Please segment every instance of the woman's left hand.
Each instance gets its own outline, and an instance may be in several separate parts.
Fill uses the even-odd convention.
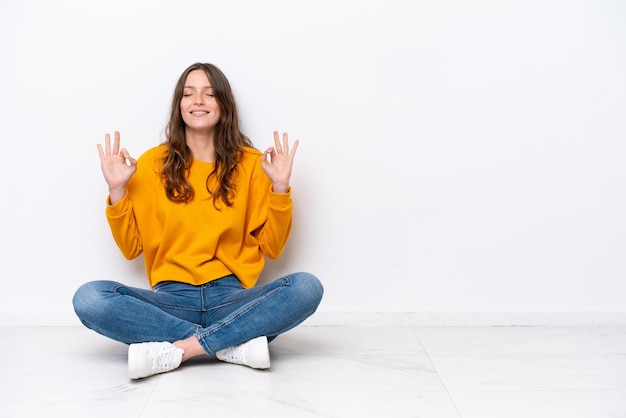
[[[279,139],[279,133],[275,130],[274,135],[275,146],[267,149],[262,156],[262,166],[263,170],[268,176],[272,183],[272,190],[276,193],[287,193],[290,187],[289,182],[292,170],[293,161],[299,142],[297,139],[290,150],[288,140],[288,133],[283,133],[282,146]]]

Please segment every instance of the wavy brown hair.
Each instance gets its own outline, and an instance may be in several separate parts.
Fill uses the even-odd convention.
[[[187,178],[193,160],[191,151],[186,142],[186,126],[182,118],[180,104],[183,94],[183,89],[188,75],[191,71],[200,70],[205,72],[209,80],[220,110],[220,119],[215,128],[214,143],[216,158],[214,169],[208,176],[206,180],[206,188],[213,197],[213,204],[217,209],[217,201],[221,200],[227,206],[231,206],[235,191],[234,180],[237,173],[237,164],[241,160],[244,146],[253,147],[251,140],[240,131],[237,107],[230,84],[221,70],[214,65],[207,63],[196,63],[189,66],[181,75],[176,85],[173,96],[169,121],[165,130],[167,152],[163,159],[163,167],[160,174],[164,182],[166,194],[171,201],[181,203],[187,203],[194,199],[195,193]],[[215,177],[217,184],[213,191],[209,185],[211,177]]]

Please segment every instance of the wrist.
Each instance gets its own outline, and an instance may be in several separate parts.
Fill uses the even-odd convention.
[[[288,183],[273,183],[272,186],[272,191],[275,193],[282,193],[280,194],[288,193],[290,189],[290,187]]]
[[[112,205],[116,203],[122,199],[125,195],[126,193],[126,189],[125,184],[124,186],[110,187],[109,188],[109,196],[110,202]]]

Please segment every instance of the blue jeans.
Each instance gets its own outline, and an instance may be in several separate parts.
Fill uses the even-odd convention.
[[[269,341],[299,324],[316,311],[323,294],[323,288],[316,276],[301,272],[284,276],[272,282],[247,289],[242,288],[240,281],[232,275],[198,286],[171,281],[159,283],[152,289],[133,288],[113,281],[95,281],[86,283],[79,288],[73,298],[74,310],[85,326],[105,336],[127,344],[155,341],[167,341],[172,342],[195,336],[207,354],[212,354],[218,351],[250,340],[260,336],[267,336]]]

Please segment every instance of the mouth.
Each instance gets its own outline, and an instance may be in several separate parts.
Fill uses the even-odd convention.
[[[200,110],[195,110],[190,112],[190,114],[194,116],[203,116],[209,114],[209,112],[208,111]]]

